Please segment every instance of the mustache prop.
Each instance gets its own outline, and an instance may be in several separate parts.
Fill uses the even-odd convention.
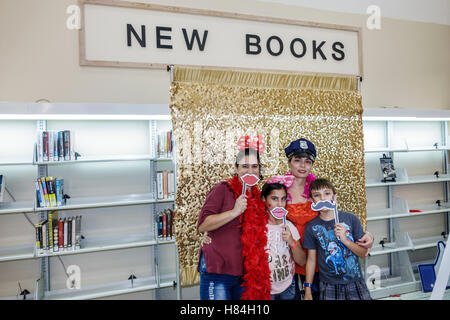
[[[325,201],[320,201],[314,204],[313,202],[311,205],[311,209],[314,211],[319,211],[323,209],[330,209],[334,211],[334,215],[335,223],[339,223],[338,211],[337,210],[337,203],[333,201],[323,200]]]

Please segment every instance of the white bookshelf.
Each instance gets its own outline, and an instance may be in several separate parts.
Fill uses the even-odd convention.
[[[64,171],[69,172],[71,177],[94,172],[93,182],[99,182],[99,195],[94,191],[89,196],[77,195],[83,189],[77,188],[75,180],[68,182],[73,193],[67,192],[65,179],[65,192],[71,196],[62,207],[39,207],[33,197],[21,197],[17,201],[10,199],[0,204],[0,215],[1,223],[7,224],[9,215],[29,214],[27,218],[36,222],[47,217],[48,213],[56,211],[60,214],[64,213],[83,216],[83,220],[106,215],[109,207],[117,218],[117,210],[123,210],[122,218],[128,219],[127,211],[140,206],[139,213],[134,213],[129,218],[136,219],[144,211],[148,211],[149,231],[144,233],[132,233],[115,235],[110,231],[99,237],[91,235],[82,240],[80,249],[45,253],[41,254],[36,252],[34,243],[0,246],[0,262],[18,262],[22,260],[35,259],[39,260],[41,277],[35,284],[34,291],[27,299],[92,299],[135,292],[152,290],[156,292],[161,288],[175,287],[177,299],[181,298],[181,291],[177,247],[174,237],[165,239],[158,237],[157,213],[165,208],[174,208],[175,196],[158,200],[155,188],[156,172],[159,166],[170,167],[176,173],[174,156],[157,155],[155,139],[161,122],[163,131],[171,127],[168,105],[73,104],[61,103],[0,103],[0,121],[17,120],[29,127],[33,123],[37,130],[54,130],[56,125],[65,126],[76,125],[78,132],[84,129],[84,122],[87,131],[97,122],[102,126],[107,127],[110,121],[114,127],[118,123],[137,123],[139,128],[134,131],[132,125],[128,126],[135,136],[141,131],[146,133],[138,137],[139,141],[130,140],[130,150],[136,149],[135,144],[147,145],[143,153],[121,152],[114,149],[115,154],[99,153],[96,148],[85,148],[88,152],[80,152],[80,156],[75,160],[57,161],[37,161],[35,149],[31,151],[29,156],[15,155],[13,151],[6,153],[0,153],[0,167],[11,168],[17,172],[14,168],[35,167],[38,174],[30,181],[42,176],[54,176],[53,170],[58,170],[60,178],[64,178]],[[50,280],[52,273],[49,259],[56,257],[72,257],[77,260],[86,255],[92,255],[148,247],[152,257],[148,270],[154,270],[153,275],[135,279],[133,288],[129,288],[127,281],[106,283],[99,285],[88,285],[80,289],[52,289]],[[108,189],[121,190],[120,186],[111,186],[100,180],[91,166],[98,166],[103,169],[102,165],[118,167],[125,163],[123,171],[132,173],[141,179],[135,184],[146,186],[149,190],[143,193],[115,192],[108,193]],[[159,256],[168,254],[167,250],[171,250],[172,261],[176,266],[176,272],[168,276],[160,274]],[[133,189],[132,181],[125,180],[124,190]],[[89,138],[83,136],[79,145],[90,143]],[[130,222],[129,230],[140,230],[145,227],[137,225],[135,229]],[[7,183],[14,184],[14,176],[7,176]],[[123,176],[121,170],[107,174]],[[145,175],[134,173],[146,167]],[[33,195],[35,191],[30,183],[29,194]],[[118,229],[114,223],[110,223],[112,230]],[[143,122],[147,122],[146,130],[141,128]],[[32,233],[32,228],[20,232]],[[118,141],[127,147],[128,142]],[[35,142],[36,135],[29,138]],[[101,222],[97,222],[97,228],[101,227]],[[99,133],[102,138],[107,134]]]
[[[448,155],[449,147],[447,123],[450,119],[448,110],[424,112],[417,110],[406,110],[386,108],[365,109],[363,116],[365,136],[367,215],[367,230],[374,231],[375,241],[369,257],[364,259],[365,272],[366,278],[370,276],[367,271],[367,267],[380,264],[382,269],[381,286],[371,290],[372,299],[382,298],[394,294],[401,294],[422,289],[417,269],[417,264],[412,265],[411,260],[417,254],[429,256],[426,261],[432,260],[438,241],[447,242],[449,231],[449,219],[450,205],[448,195],[450,176],[448,170]],[[379,161],[383,154],[393,159],[397,176],[395,182],[383,182]],[[438,171],[438,178],[433,172]],[[383,238],[388,240],[381,244]]]

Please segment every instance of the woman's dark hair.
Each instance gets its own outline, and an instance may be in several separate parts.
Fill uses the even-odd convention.
[[[273,190],[279,190],[283,189],[287,196],[287,190],[286,186],[280,183],[272,183],[268,184],[267,182],[263,185],[261,193],[261,198],[267,198]]]
[[[253,155],[256,156],[260,171],[260,179],[262,179],[263,178],[261,173],[262,171],[259,153],[255,149],[251,148],[247,148],[243,150],[241,150],[237,153],[236,158],[235,167],[238,168],[238,165],[241,160],[245,158],[245,156]]]

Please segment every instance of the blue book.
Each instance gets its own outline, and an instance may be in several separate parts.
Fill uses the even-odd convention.
[[[60,206],[65,205],[65,202],[63,198],[63,186],[64,180],[62,179],[56,179],[56,198],[57,206]]]

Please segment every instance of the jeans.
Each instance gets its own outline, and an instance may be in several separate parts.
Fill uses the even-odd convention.
[[[299,299],[296,293],[296,283],[295,278],[298,276],[295,274],[291,284],[286,290],[278,294],[271,294],[272,301],[273,300],[297,300]]]
[[[202,253],[200,263],[200,300],[240,300],[242,294],[245,288],[241,286],[242,282],[242,276],[233,276],[225,274],[221,274],[207,273],[205,261]]]

